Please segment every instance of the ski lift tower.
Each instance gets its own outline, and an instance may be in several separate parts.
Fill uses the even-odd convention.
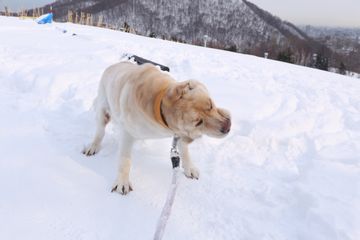
[[[313,56],[313,60],[312,58],[313,61],[313,65],[312,63],[313,67],[316,67],[317,58],[318,54],[314,53]]]
[[[204,47],[207,47],[207,41],[209,37],[208,35],[204,35]]]

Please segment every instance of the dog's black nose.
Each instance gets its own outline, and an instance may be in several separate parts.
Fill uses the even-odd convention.
[[[231,124],[231,120],[227,118],[223,123],[223,125],[221,129],[221,131],[223,134],[227,134],[230,130]]]

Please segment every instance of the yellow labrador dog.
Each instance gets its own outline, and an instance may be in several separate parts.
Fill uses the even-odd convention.
[[[175,135],[180,136],[179,149],[185,176],[198,179],[199,173],[189,157],[188,145],[195,139],[200,137],[204,134],[214,137],[223,137],[229,133],[231,124],[230,115],[228,111],[218,108],[211,99],[205,86],[198,81],[192,80],[181,82],[177,82],[168,74],[161,71],[156,67],[150,64],[137,65],[129,62],[122,62],[108,67],[103,74],[98,91],[98,95],[95,101],[95,107],[97,119],[96,134],[91,144],[83,150],[83,154],[90,156],[100,151],[100,145],[105,133],[105,127],[111,119],[119,128],[123,139],[120,143],[119,167],[118,174],[112,190],[126,195],[133,188],[129,180],[129,173],[131,165],[131,152],[134,141],[138,139],[170,137]]]

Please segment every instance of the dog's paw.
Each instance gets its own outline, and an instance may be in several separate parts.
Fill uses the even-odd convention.
[[[131,191],[133,191],[132,184],[128,181],[121,181],[117,180],[114,184],[112,189],[111,192],[115,192],[114,191],[119,193],[123,195],[125,195]]]
[[[100,145],[98,144],[92,144],[89,146],[84,148],[82,152],[83,154],[87,156],[91,156],[97,153],[97,151],[98,153],[100,149]]]
[[[184,173],[186,177],[193,179],[196,178],[194,179],[199,179],[199,170],[195,167],[191,167],[187,168],[184,168]]]

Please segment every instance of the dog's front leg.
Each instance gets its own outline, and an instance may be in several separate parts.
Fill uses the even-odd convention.
[[[187,177],[192,178],[198,179],[199,177],[199,172],[197,168],[194,165],[190,158],[188,147],[188,145],[194,140],[186,138],[181,138],[179,143],[179,147],[182,164],[182,166],[184,169],[184,173]]]
[[[123,130],[122,134],[122,138],[119,144],[119,168],[117,178],[113,186],[112,190],[124,195],[133,190],[132,186],[129,180],[129,176],[131,165],[131,155],[132,147],[134,142],[134,138],[127,133],[127,132]]]

